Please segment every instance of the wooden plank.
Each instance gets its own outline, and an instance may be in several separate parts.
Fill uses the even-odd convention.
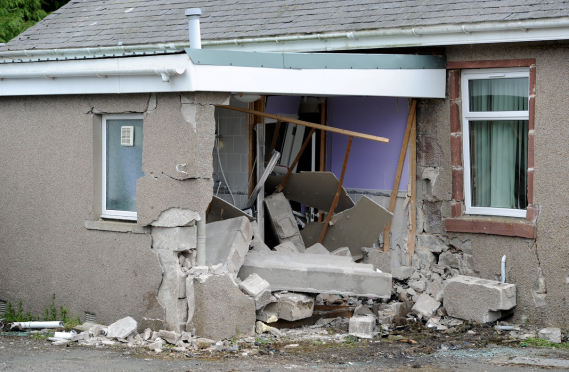
[[[253,190],[256,183],[256,179],[253,173],[254,169],[253,170],[254,160],[254,149],[256,141],[254,131],[254,124],[255,116],[249,112],[248,116],[249,130],[249,150],[248,167],[250,180],[248,192],[248,196],[250,196]],[[249,105],[249,109],[252,110],[255,108],[255,102],[250,102]]]
[[[326,132],[320,129],[320,150],[319,169],[320,173],[325,171],[326,151]],[[324,102],[321,104],[320,108],[321,116],[321,120],[320,124],[326,126],[326,120],[327,108],[328,98],[325,98]],[[323,217],[323,213],[325,212],[320,210],[319,213],[318,222],[322,222],[324,218]]]
[[[277,120],[276,126],[271,145],[271,147],[268,154],[269,156],[270,157],[272,153],[276,146],[277,141],[281,125],[281,120]]]
[[[349,156],[352,142],[354,136],[350,136],[348,142],[346,151],[344,161],[340,178],[337,191],[332,205],[323,226],[322,231],[318,240],[318,243],[322,243],[328,226],[333,215],[334,209],[336,208],[341,192],[344,178]]]
[[[279,186],[275,192],[277,193],[281,192],[289,178],[291,174],[299,160],[303,152],[311,140],[312,136],[315,132],[315,128],[312,128],[298,153],[293,162],[290,166],[284,178]]]
[[[282,121],[322,130],[341,134],[370,140],[378,142],[386,143],[390,142],[388,138],[380,137],[362,133],[351,131],[333,127],[308,122],[296,119],[289,118],[280,116],[257,111],[232,106],[216,105],[214,106],[217,107],[252,114],[263,117]]]
[[[407,262],[410,267],[411,265],[416,243],[416,220],[417,216],[416,207],[416,174],[417,170],[416,165],[416,114],[412,126],[410,136],[410,157],[409,162],[411,182],[410,209],[410,229],[408,237],[407,250]]]
[[[402,146],[399,160],[395,179],[390,201],[389,211],[393,213],[397,196],[402,172],[407,149],[412,124],[416,114],[416,100],[413,100],[409,113],[407,125]],[[391,219],[384,231],[384,252],[388,252],[390,249],[390,237]]]

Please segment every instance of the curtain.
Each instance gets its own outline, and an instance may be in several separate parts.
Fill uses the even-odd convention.
[[[472,206],[489,207],[523,209],[527,208],[527,150],[528,120],[492,120],[490,121],[470,121],[470,127],[472,198]],[[471,112],[506,111],[528,111],[528,78],[523,78],[509,79],[469,80],[469,103]]]

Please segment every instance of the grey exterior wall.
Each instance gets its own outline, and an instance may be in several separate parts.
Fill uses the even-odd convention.
[[[156,220],[164,210],[175,207],[204,213],[212,194],[212,153],[215,125],[213,104],[227,103],[228,94],[197,93],[193,94],[149,94],[29,97],[0,97],[0,170],[3,175],[0,182],[0,300],[23,303],[24,312],[40,316],[51,303],[52,294],[56,294],[56,306],[64,306],[72,318],[79,316],[84,321],[84,312],[95,313],[98,321],[107,324],[128,315],[139,321],[139,327],[161,328],[166,312],[157,299],[157,293],[162,281],[162,268],[152,246],[150,230],[125,226],[126,230],[147,231],[139,233],[93,230],[85,228],[86,221],[98,221],[100,213],[100,132],[101,115],[107,113],[144,113],[143,169],[146,175],[137,182],[138,224],[145,226]],[[186,163],[186,175],[176,171],[176,164]]]
[[[566,140],[569,134],[567,98],[569,94],[569,49],[567,44],[556,43],[530,44],[475,45],[446,47],[448,61],[464,61],[536,58],[535,161],[534,186],[534,203],[541,209],[537,221],[538,230],[537,239],[478,234],[454,233],[444,231],[444,218],[450,218],[451,181],[450,125],[449,100],[421,100],[418,107],[417,139],[418,153],[418,234],[439,234],[449,242],[466,250],[472,250],[478,275],[483,278],[495,280],[500,272],[500,260],[503,255],[507,255],[507,274],[508,282],[517,284],[517,304],[514,319],[520,321],[529,317],[529,321],[544,325],[569,327],[569,319],[566,315],[569,295],[569,196],[566,185],[569,178],[569,169],[567,162],[569,147]],[[545,281],[545,295],[537,296],[540,274]],[[432,177],[437,174],[435,183],[426,179]]]

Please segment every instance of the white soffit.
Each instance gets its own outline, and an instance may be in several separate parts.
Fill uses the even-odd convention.
[[[430,69],[297,69],[202,65],[195,65],[186,54],[168,55],[81,60],[0,64],[0,96],[17,96],[40,95],[127,93],[176,92],[203,91],[257,93],[261,94],[371,96],[390,96],[424,98],[445,98],[446,70],[442,68]],[[169,82],[164,82],[160,71],[183,70],[182,74],[169,76]]]

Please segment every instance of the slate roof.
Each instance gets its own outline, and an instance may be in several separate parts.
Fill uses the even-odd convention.
[[[558,0],[503,0],[497,1],[463,0],[282,0],[77,0],[72,1],[11,41],[0,50],[46,49],[115,46],[121,41],[124,45],[181,42],[188,41],[187,20],[184,14],[185,8],[202,8],[202,40],[228,39],[377,29],[415,27],[442,24],[460,24],[493,21],[507,21],[562,17],[569,16],[569,2]]]

